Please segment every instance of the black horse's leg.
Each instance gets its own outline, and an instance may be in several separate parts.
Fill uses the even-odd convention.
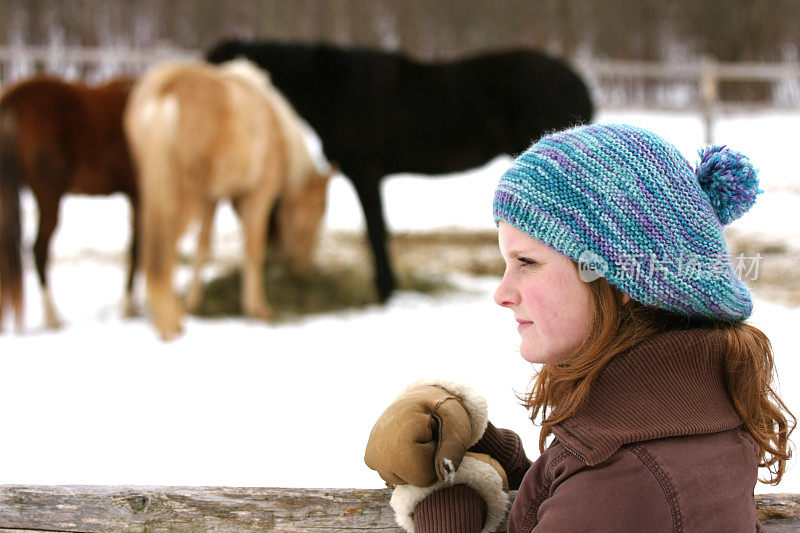
[[[387,235],[380,191],[380,178],[365,180],[352,180],[359,197],[365,217],[369,241],[373,254],[375,269],[375,280],[378,296],[381,302],[386,302],[396,288],[396,284],[387,247]]]
[[[135,278],[135,274],[138,268],[138,255],[139,243],[140,221],[140,204],[136,196],[128,194],[131,206],[131,242],[129,252],[129,256],[128,273],[123,304],[123,314],[127,317],[133,317],[137,315],[133,299],[133,290]]]

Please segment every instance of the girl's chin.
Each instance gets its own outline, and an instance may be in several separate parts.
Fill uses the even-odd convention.
[[[540,339],[523,339],[520,346],[520,354],[524,360],[533,363],[541,364],[550,362],[561,357],[562,357],[563,352],[559,352],[555,353],[551,350],[547,350]]]
[[[535,350],[527,350],[526,351],[524,347],[520,349],[520,353],[523,359],[528,362],[533,363],[545,363],[549,358],[546,354],[542,354]]]

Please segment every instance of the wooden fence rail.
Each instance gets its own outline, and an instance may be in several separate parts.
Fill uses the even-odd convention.
[[[388,503],[391,490],[245,488],[225,487],[60,486],[0,485],[0,532],[159,532],[178,531],[201,532],[307,531],[322,532],[350,532],[358,530],[400,532]],[[759,516],[769,532],[800,531],[800,494],[756,495]]]

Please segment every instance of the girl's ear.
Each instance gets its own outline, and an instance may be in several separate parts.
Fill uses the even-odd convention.
[[[628,303],[631,299],[631,298],[628,294],[623,292],[622,297],[622,303],[623,305]]]

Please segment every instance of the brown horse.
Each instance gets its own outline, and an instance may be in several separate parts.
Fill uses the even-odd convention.
[[[131,85],[131,80],[119,80],[95,87],[77,83],[68,83],[52,77],[37,77],[16,84],[7,89],[0,99],[0,330],[2,326],[3,309],[8,307],[14,310],[18,330],[23,330],[23,297],[21,263],[21,231],[19,189],[26,184],[32,192],[38,205],[39,217],[38,233],[34,247],[35,262],[42,291],[46,325],[52,328],[61,325],[47,286],[47,265],[50,240],[58,221],[60,199],[65,193],[100,195],[122,192],[130,198],[134,220],[126,292],[126,311],[130,312],[137,246],[137,192],[136,183],[122,127],[122,116]]]
[[[217,201],[229,197],[243,225],[245,237],[245,261],[242,292],[242,309],[248,315],[268,319],[273,315],[264,295],[262,271],[270,213],[278,196],[280,201],[276,215],[282,246],[298,268],[309,261],[324,210],[328,176],[321,174],[308,153],[302,134],[300,120],[286,101],[272,85],[267,74],[243,59],[219,67],[203,64],[158,66],[144,75],[134,87],[124,121],[136,167],[139,173],[142,198],[142,264],[145,271],[148,301],[155,327],[165,341],[181,332],[182,310],[172,285],[176,243],[189,221],[198,217],[203,221],[195,263],[195,275],[188,296],[188,308],[196,306],[200,298],[199,269],[207,256],[211,222]]]

